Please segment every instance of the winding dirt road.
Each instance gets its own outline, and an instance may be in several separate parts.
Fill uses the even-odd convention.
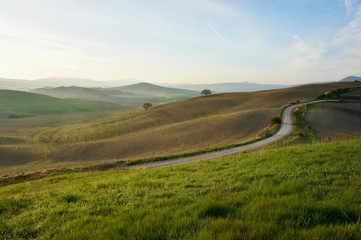
[[[325,102],[323,100],[309,102],[297,104],[286,107],[283,112],[282,117],[282,121],[281,126],[278,132],[270,137],[256,142],[241,146],[228,149],[221,150],[198,155],[179,158],[161,161],[139,164],[127,167],[127,169],[139,169],[156,168],[160,168],[169,166],[173,166],[190,163],[226,156],[239,153],[248,151],[260,148],[267,146],[285,137],[291,133],[292,129],[292,113],[295,108],[308,104],[312,103]]]

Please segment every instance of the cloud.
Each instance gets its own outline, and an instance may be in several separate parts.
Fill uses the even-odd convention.
[[[344,0],[345,7],[348,15],[351,15],[353,11],[353,9],[352,0]]]
[[[347,75],[354,74],[360,74],[361,58],[360,60],[361,42],[361,7],[359,7],[355,16],[348,24],[335,35],[332,41],[330,46],[330,50],[332,53],[332,59],[329,59],[328,64],[329,68],[332,68],[337,71]]]
[[[227,44],[229,45],[234,46],[234,44],[225,39],[212,24],[207,20],[206,21],[208,25],[216,34],[219,38]]]
[[[326,50],[326,45],[323,41],[315,40],[311,41],[307,41],[299,37],[296,39],[294,39],[294,45],[293,43],[292,53],[290,61],[291,64],[294,64],[300,67],[310,67],[315,65],[313,64],[317,64],[322,57]]]

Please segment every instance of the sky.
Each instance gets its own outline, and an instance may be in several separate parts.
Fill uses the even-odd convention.
[[[52,77],[90,78],[96,80],[115,80],[131,78],[156,83],[204,83],[243,82],[290,84],[338,80],[349,75],[361,75],[361,0],[173,0],[0,0],[0,78],[33,79]]]

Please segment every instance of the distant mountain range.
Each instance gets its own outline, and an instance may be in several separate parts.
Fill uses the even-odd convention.
[[[19,90],[30,90],[47,87],[68,87],[72,86],[92,88],[99,87],[105,88],[114,87],[120,87],[119,90],[129,90],[132,88],[128,86],[124,89],[120,89],[126,84],[129,84],[139,82],[135,79],[124,79],[117,81],[96,81],[91,79],[71,78],[56,78],[46,78],[34,80],[16,79],[12,79],[0,78],[0,89]],[[268,84],[259,84],[248,82],[234,82],[232,83],[201,84],[167,84],[167,86],[177,89],[178,92],[180,89],[184,89],[199,92],[204,89],[210,89],[213,93],[232,92],[243,92],[263,90],[276,89],[290,87],[286,85]],[[136,93],[140,93],[141,85],[136,87],[138,92]],[[149,84],[146,88],[149,92]],[[145,84],[144,82],[139,84]],[[158,85],[152,85],[158,87]]]
[[[170,85],[172,86],[184,89],[187,89],[197,91],[201,91],[204,89],[208,89],[215,93],[234,92],[247,92],[254,91],[267,90],[284,88],[291,87],[287,85],[269,84],[259,84],[248,82],[243,82],[222,83],[210,84],[190,84]]]
[[[72,86],[85,87],[115,87],[138,82],[134,79],[124,79],[116,81],[97,81],[89,79],[73,78],[46,78],[34,80],[16,79],[12,79],[0,78],[0,89],[19,90],[28,90],[37,88],[48,87]]]
[[[132,87],[123,85],[139,82],[138,80],[129,78],[116,81],[96,81],[91,79],[71,78],[61,78],[55,77],[53,78],[46,78],[34,80],[0,78],[0,89],[19,90],[33,90],[38,88],[51,87],[49,88],[62,87],[60,86],[67,87],[73,86],[91,88],[96,88],[100,87],[105,88],[113,88],[115,87],[120,90],[131,92]],[[242,82],[216,83],[214,84],[164,84],[167,86],[175,89],[179,92],[180,89],[200,92],[204,89],[210,89],[213,93],[234,92],[245,92],[276,89],[291,87],[290,85],[268,84],[260,84],[244,81]],[[349,76],[339,81],[346,82],[361,81],[361,77],[353,76]],[[140,89],[147,83],[138,83],[141,85],[135,85],[137,95],[145,92]],[[145,87],[147,92],[152,89],[151,85],[156,86],[158,91],[161,86],[150,84]],[[167,91],[167,96],[169,96],[169,88]]]

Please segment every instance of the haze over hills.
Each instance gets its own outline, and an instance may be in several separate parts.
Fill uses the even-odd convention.
[[[99,101],[114,103],[129,107],[141,106],[146,102],[150,102],[154,104],[159,104],[188,99],[194,97],[199,96],[199,93],[194,91],[181,89],[169,88],[147,83],[140,83],[121,87],[105,88],[89,88],[73,86],[67,87],[58,87],[54,88],[50,87],[39,88],[31,91],[38,93],[60,98],[72,98]]]
[[[119,87],[111,88],[114,89],[118,89],[136,94],[164,97],[180,98],[187,97],[194,97],[199,96],[199,92],[197,91],[188,90],[176,88],[170,88],[144,82],[140,83],[139,83],[131,85]]]
[[[122,90],[130,90],[127,92],[137,91],[137,93],[142,93],[140,89],[145,82],[140,82],[139,80],[131,78],[116,80],[118,81],[98,81],[90,79],[70,78],[53,77],[51,78],[46,78],[33,80],[0,78],[0,89],[17,90],[30,90],[38,88],[48,87],[75,86],[79,87],[96,88],[103,87],[101,88],[124,87]],[[267,84],[261,84],[244,81],[242,82],[230,82],[206,84],[191,84],[187,83],[181,84],[160,84],[168,87],[180,89],[179,88],[198,92],[204,89],[210,89],[213,93],[234,92],[243,92],[278,89],[289,87],[293,85]],[[357,80],[361,81],[361,77],[349,76],[339,81],[347,82]],[[127,84],[135,84],[136,91],[129,86],[126,87]],[[150,82],[146,89],[152,91]]]
[[[28,90],[37,88],[48,87],[73,86],[86,87],[114,87],[132,83],[138,82],[138,80],[132,79],[123,79],[115,81],[96,81],[91,79],[71,78],[63,78],[56,77],[52,78],[46,78],[33,80],[19,79],[14,79],[0,78],[0,89],[19,90]]]
[[[34,80],[16,79],[12,79],[0,78],[0,89],[19,90],[29,90],[37,88],[50,87],[73,86],[93,88],[97,87],[110,88],[108,87],[125,87],[124,89],[122,90],[137,91],[137,93],[143,92],[140,89],[146,82],[141,82],[137,85],[138,80],[130,78],[116,81],[96,81],[91,79],[69,78],[63,78],[55,77],[53,78],[46,78]],[[263,90],[268,90],[289,87],[285,85],[271,84],[258,84],[244,81],[244,82],[223,83],[207,84],[164,84],[173,88],[180,88],[198,92],[204,89],[210,89],[214,92],[220,93],[223,92],[243,92]],[[127,84],[135,84],[135,87],[126,87],[124,86]],[[150,87],[148,84],[145,89],[148,91]]]
[[[258,84],[245,81],[243,82],[222,83],[208,84],[188,84],[172,85],[172,86],[191,90],[200,91],[204,89],[209,89],[213,92],[217,93],[230,92],[246,92],[264,90],[268,90],[285,88],[290,86],[285,85],[273,84]]]

